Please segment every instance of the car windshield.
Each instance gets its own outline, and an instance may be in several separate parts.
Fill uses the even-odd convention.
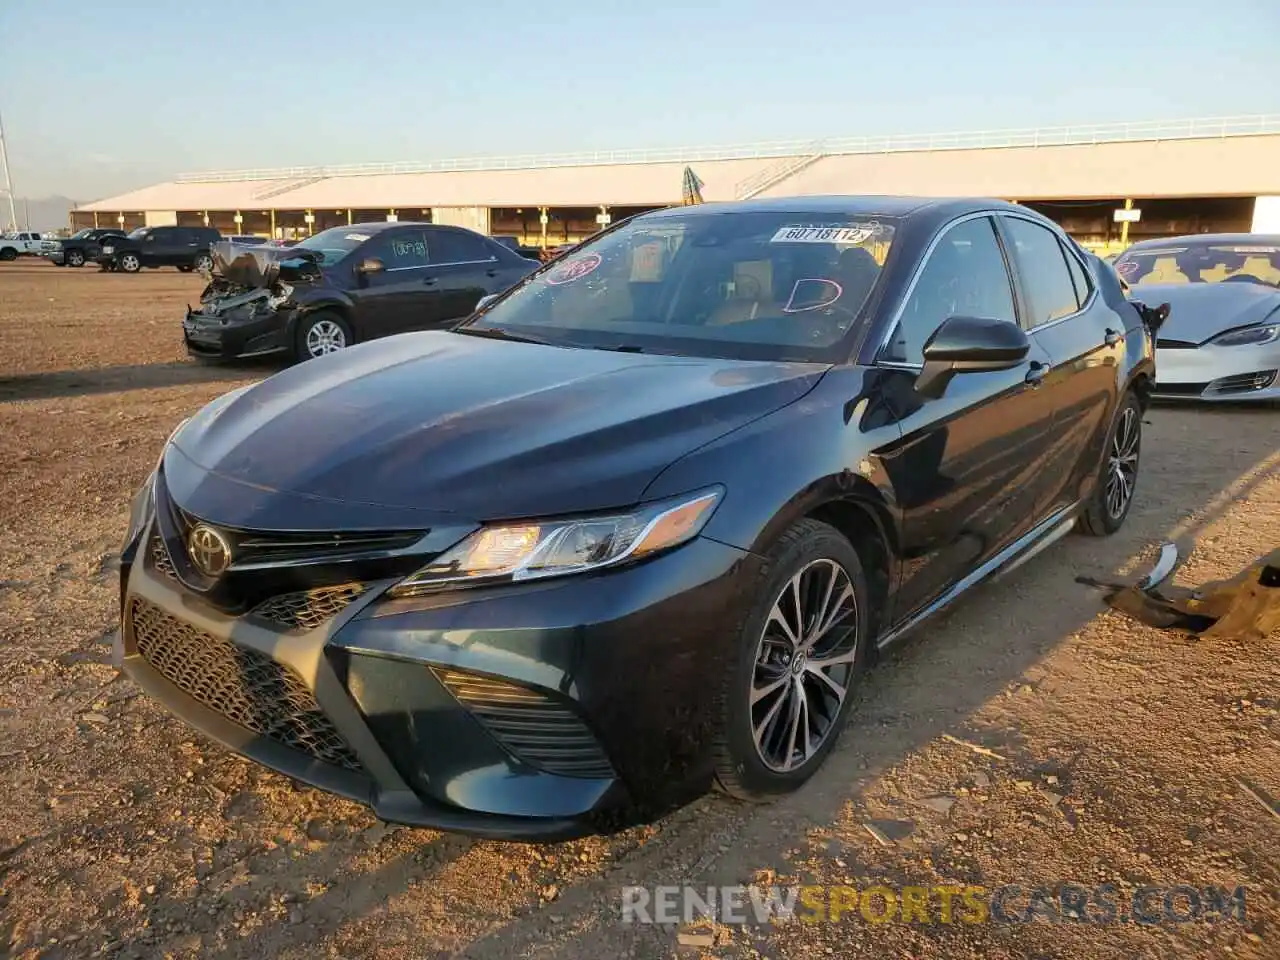
[[[637,219],[584,243],[458,329],[462,333],[496,332],[568,346],[726,358],[814,361],[829,359],[833,349],[857,324],[893,241],[895,220],[869,215],[776,212],[722,213],[707,210]]]
[[[1136,249],[1125,253],[1114,263],[1117,271],[1129,285],[1240,282],[1260,283],[1271,286],[1280,286],[1280,246],[1243,243],[1218,245],[1200,244]]]
[[[150,231],[150,228],[142,227],[134,230],[127,235],[128,238],[134,240],[141,239],[148,235]]]
[[[370,238],[372,234],[360,231],[359,226],[332,228],[306,238],[295,245],[295,249],[301,249],[313,251],[319,254],[323,265],[329,265],[337,262]]]
[[[71,239],[81,239],[90,237],[93,233],[93,228],[85,228],[72,235]]]

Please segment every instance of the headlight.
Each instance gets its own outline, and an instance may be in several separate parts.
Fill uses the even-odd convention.
[[[131,504],[129,524],[124,540],[125,549],[137,538],[152,512],[154,503],[154,486],[156,474],[154,470],[146,479],[135,495]]]
[[[1223,346],[1258,345],[1269,343],[1277,339],[1280,334],[1280,324],[1271,324],[1229,331],[1214,338],[1210,342],[1215,345]]]
[[[630,511],[589,517],[497,525],[482,528],[389,591],[395,597],[413,596],[443,585],[466,583],[482,584],[523,581],[595,570],[646,557],[679,545],[695,537],[709,519],[723,492],[717,488],[673,499],[647,504]]]

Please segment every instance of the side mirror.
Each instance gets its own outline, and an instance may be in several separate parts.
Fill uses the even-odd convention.
[[[489,294],[480,298],[475,307],[473,312],[479,312],[483,310],[499,298],[499,294]]]
[[[923,347],[923,367],[915,383],[916,392],[930,398],[940,397],[952,377],[958,373],[1006,370],[1019,366],[1026,358],[1030,349],[1030,340],[1020,327],[1010,321],[988,318],[953,316],[944,321]]]
[[[1153,308],[1138,300],[1130,299],[1129,301],[1138,311],[1142,319],[1153,335],[1157,333],[1169,316],[1171,309],[1170,304],[1166,302],[1157,307]]]
[[[382,260],[375,258],[367,258],[356,264],[356,273],[362,275],[377,274],[385,271],[385,265]]]

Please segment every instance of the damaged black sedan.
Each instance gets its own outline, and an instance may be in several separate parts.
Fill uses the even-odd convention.
[[[1119,530],[1135,501],[1144,411],[1154,378],[1152,331],[1115,276],[1042,216],[1005,202],[870,197],[781,199],[672,208],[620,223],[543,268],[454,328],[368,343],[308,362],[216,399],[174,432],[136,501],[121,561],[122,626],[115,652],[127,675],[188,723],[261,764],[371,806],[381,819],[494,837],[555,839],[654,817],[716,785],[733,796],[760,801],[799,788],[828,757],[850,712],[855,685],[881,649],[984,581],[1022,562],[1074,528],[1095,536]]]
[[[198,359],[227,360],[277,354],[302,361],[340,350],[355,343],[402,332],[444,327],[469,315],[482,297],[502,291],[539,266],[484,236],[465,229],[416,223],[387,223],[340,227],[324,231],[290,247],[219,242],[213,249],[213,277],[195,310],[189,307],[183,324],[187,351]]]

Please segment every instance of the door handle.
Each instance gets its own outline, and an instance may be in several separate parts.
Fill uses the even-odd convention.
[[[437,278],[428,277],[423,279],[423,284],[429,286],[437,284]]]
[[[1040,386],[1044,379],[1049,369],[1048,365],[1037,361],[1032,361],[1029,369],[1024,378],[1026,383],[1034,387]]]
[[[498,276],[498,271],[495,269],[491,269],[486,271],[486,275],[491,278]]]
[[[1122,336],[1121,333],[1110,328],[1105,331],[1104,344],[1109,347],[1116,345],[1120,340]]]

